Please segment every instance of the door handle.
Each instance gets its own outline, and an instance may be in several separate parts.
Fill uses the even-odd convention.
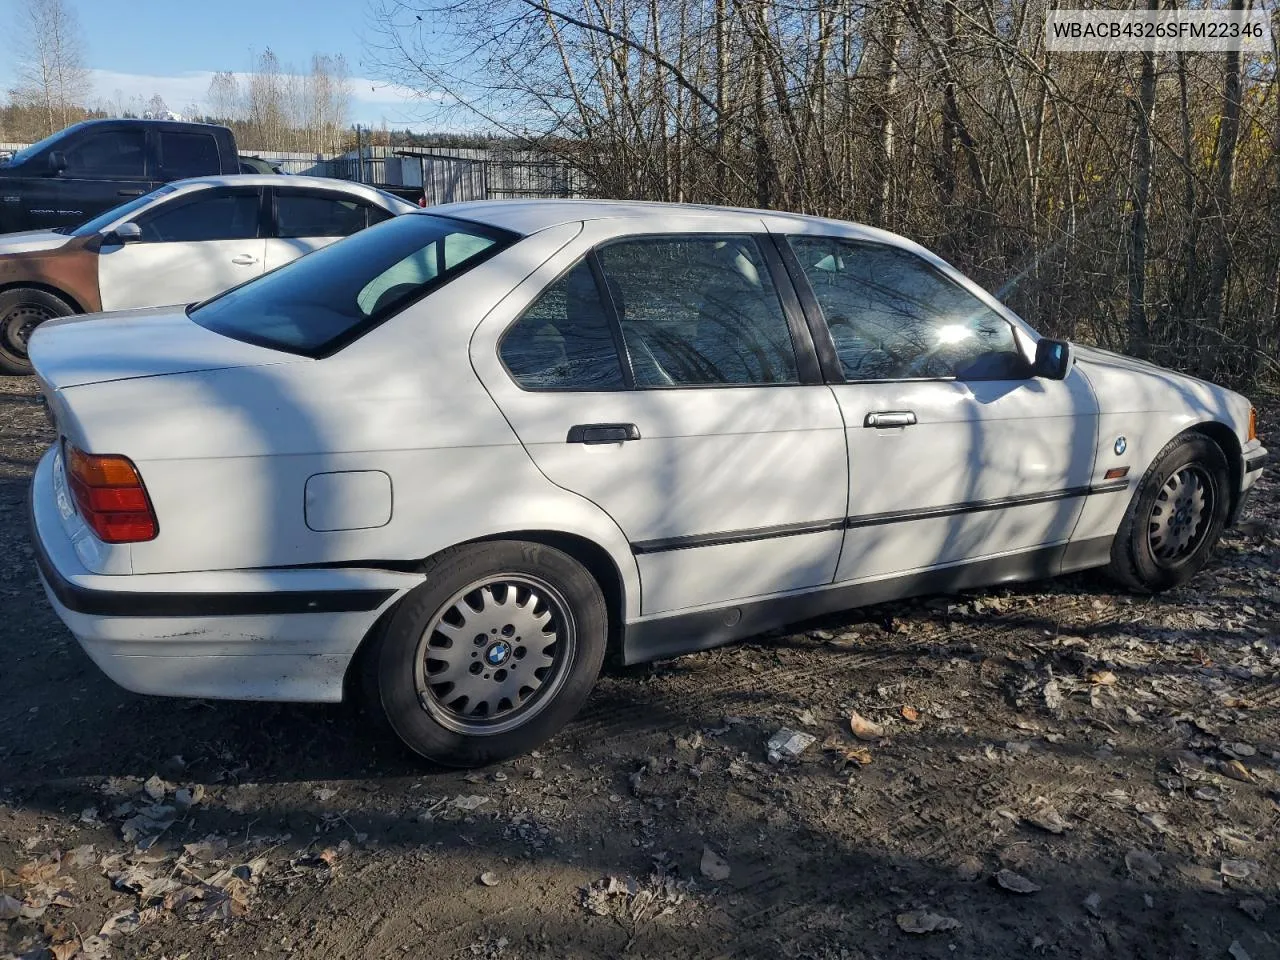
[[[118,196],[127,197],[138,197],[144,195],[144,190],[140,189],[122,189],[117,192]]]
[[[248,254],[241,254],[232,258],[231,263],[239,265],[251,265],[258,262],[258,258]]]
[[[631,423],[598,423],[574,425],[568,430],[567,443],[602,444],[639,440],[641,436],[638,427]]]
[[[864,427],[880,429],[909,426],[918,423],[914,411],[881,411],[867,414],[864,423]]]

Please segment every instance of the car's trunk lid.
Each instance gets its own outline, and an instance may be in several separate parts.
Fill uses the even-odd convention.
[[[292,362],[307,362],[304,358],[216,334],[193,322],[179,306],[52,320],[38,326],[29,345],[29,355],[40,379],[54,390],[95,383],[239,367]]]

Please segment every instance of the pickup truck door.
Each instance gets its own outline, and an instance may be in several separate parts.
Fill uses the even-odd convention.
[[[125,244],[105,242],[99,253],[99,284],[103,311],[193,303],[260,275],[264,268],[266,242],[263,238],[261,187],[210,187],[191,193],[181,193],[171,200],[148,208],[133,220],[143,232],[140,240]]]
[[[60,173],[45,175],[48,170],[33,169],[31,177],[24,180],[21,190],[27,228],[74,226],[93,218],[110,209],[151,191],[156,185],[152,179],[144,129],[90,129],[67,140],[60,148],[68,164]],[[33,158],[35,167],[49,163],[47,159]]]

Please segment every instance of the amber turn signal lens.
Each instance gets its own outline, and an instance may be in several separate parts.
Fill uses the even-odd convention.
[[[141,478],[133,463],[124,456],[87,454],[67,442],[64,449],[68,483],[80,513],[86,523],[103,542],[116,544],[149,541],[158,535],[158,524]]]
[[[1251,441],[1257,439],[1257,413],[1256,408],[1251,408],[1249,414],[1247,441]]]

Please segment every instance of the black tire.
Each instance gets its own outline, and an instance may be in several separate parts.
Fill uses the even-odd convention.
[[[19,287],[0,292],[0,372],[12,375],[29,375],[33,368],[28,358],[26,345],[32,331],[45,320],[70,315],[76,312],[72,306],[60,297],[45,290],[29,287]]]
[[[1206,436],[1185,433],[1173,439],[1157,455],[1138,486],[1113,541],[1108,575],[1134,592],[1154,593],[1185,583],[1205,566],[1224,528],[1230,505],[1229,468],[1221,448]],[[1200,511],[1186,504],[1196,502],[1195,487],[1202,488]],[[1184,482],[1174,478],[1191,478]]]
[[[518,541],[494,541],[458,547],[440,554],[423,567],[428,579],[401,600],[363,660],[365,701],[412,751],[427,759],[449,767],[477,767],[531,751],[559,731],[580,710],[600,673],[607,645],[608,613],[603,593],[592,575],[567,553],[544,545]],[[506,637],[488,623],[511,619],[533,637],[527,618],[545,616],[552,633],[537,633],[532,643],[514,630]],[[518,703],[501,694],[514,684],[521,667],[520,681],[539,685]],[[530,604],[527,589],[537,589],[542,602]],[[462,687],[432,678],[457,676]],[[492,716],[468,712],[492,707]],[[489,606],[477,584],[487,585]],[[539,677],[536,663],[550,661]],[[466,633],[452,639],[444,630]],[[474,701],[464,690],[478,690]],[[466,603],[466,617],[456,615]],[[461,676],[462,664],[470,676]]]

